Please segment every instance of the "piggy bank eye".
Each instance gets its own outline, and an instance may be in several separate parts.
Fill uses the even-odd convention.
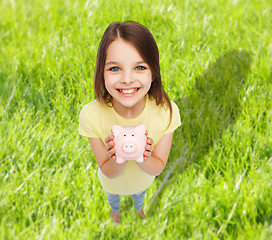
[[[124,134],[124,137],[126,137],[126,134]]]
[[[131,135],[134,136],[134,134]]]

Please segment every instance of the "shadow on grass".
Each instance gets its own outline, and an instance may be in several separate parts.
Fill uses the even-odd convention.
[[[175,132],[173,142],[170,159],[165,170],[157,180],[160,181],[160,185],[153,197],[150,203],[148,203],[149,207],[147,213],[152,215],[159,204],[161,194],[164,192],[165,188],[175,184],[173,181],[178,174],[182,174],[189,165],[198,162],[198,160],[208,153],[215,143],[222,135],[223,131],[235,122],[241,110],[240,97],[240,91],[241,87],[245,82],[250,69],[252,59],[250,55],[247,51],[239,50],[233,50],[228,52],[218,59],[200,76],[196,77],[196,81],[195,85],[192,89],[190,95],[175,102],[179,107],[181,116],[182,126]]]

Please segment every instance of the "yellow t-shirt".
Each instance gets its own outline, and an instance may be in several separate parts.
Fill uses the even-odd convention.
[[[105,144],[105,138],[111,134],[111,130],[114,125],[127,126],[136,126],[141,124],[145,125],[148,132],[148,136],[154,140],[154,147],[163,135],[172,132],[181,125],[179,111],[177,105],[171,101],[173,111],[170,125],[168,127],[169,121],[170,111],[164,107],[156,105],[156,101],[147,97],[145,107],[142,113],[138,117],[131,119],[126,119],[120,116],[115,110],[115,109],[95,100],[83,107],[80,113],[79,120],[79,134],[91,138],[100,138]],[[111,179],[104,175],[99,167],[98,174],[102,187],[106,192],[124,195],[130,195],[144,190],[150,186],[154,180],[155,177],[146,173],[139,167],[135,161],[128,161],[128,162],[124,170],[118,177]]]

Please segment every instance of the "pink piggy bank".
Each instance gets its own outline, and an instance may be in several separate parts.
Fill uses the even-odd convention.
[[[123,127],[116,125],[112,127],[112,132],[114,135],[115,146],[116,152],[116,162],[118,163],[122,163],[126,161],[127,160],[134,160],[138,162],[143,162],[143,154],[145,150],[146,140],[146,129],[144,125],[139,125],[136,127]]]

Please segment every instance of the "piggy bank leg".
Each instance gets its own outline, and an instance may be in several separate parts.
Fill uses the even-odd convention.
[[[123,158],[117,157],[116,162],[119,164],[121,164],[125,162],[125,160]]]
[[[143,162],[143,157],[141,157],[137,159],[136,158],[136,162],[140,162],[138,163]]]

